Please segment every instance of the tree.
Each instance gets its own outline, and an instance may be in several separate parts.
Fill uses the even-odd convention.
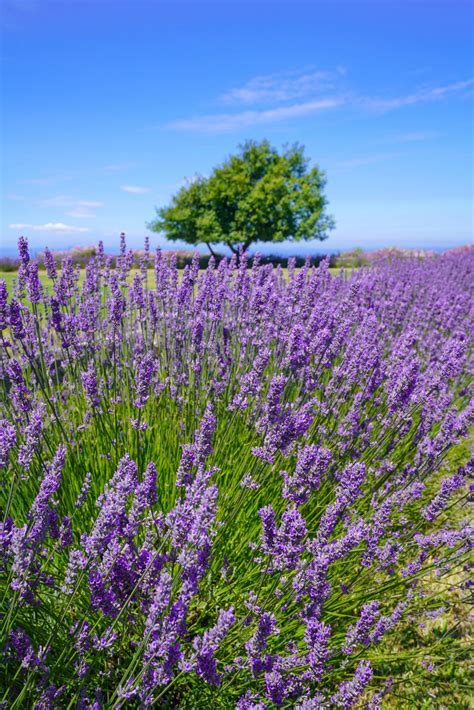
[[[334,227],[334,220],[324,212],[328,200],[322,195],[326,176],[316,167],[309,168],[309,161],[304,155],[304,148],[297,144],[287,148],[280,154],[264,139],[261,143],[248,141],[239,147],[239,153],[231,156],[220,166],[216,167],[208,178],[199,176],[182,188],[172,199],[171,205],[157,210],[158,217],[147,226],[154,232],[163,231],[168,239],[183,241],[193,245],[205,243],[214,255],[212,244],[223,243],[235,253],[241,245],[245,251],[255,241],[272,242],[295,241],[327,238],[327,232]]]

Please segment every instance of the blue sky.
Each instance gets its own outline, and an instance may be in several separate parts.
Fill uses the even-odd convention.
[[[33,248],[58,248],[103,241],[110,250],[118,244],[119,231],[126,231],[129,245],[139,247],[147,231],[145,225],[187,179],[198,173],[206,175],[247,139],[267,139],[277,147],[298,141],[306,146],[306,154],[326,172],[329,209],[338,224],[327,241],[308,245],[311,251],[395,245],[406,247],[444,248],[472,241],[473,127],[472,5],[462,0],[252,0],[187,0],[2,0],[2,93],[1,252],[10,252],[20,234],[27,235]]]

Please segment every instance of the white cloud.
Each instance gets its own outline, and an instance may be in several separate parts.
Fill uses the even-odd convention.
[[[358,102],[362,107],[377,111],[388,111],[424,102],[428,102],[440,100],[451,94],[458,94],[473,86],[474,78],[469,80],[457,82],[443,86],[429,89],[421,89],[411,94],[385,99],[366,97],[358,98]]]
[[[336,98],[326,98],[279,107],[271,109],[256,111],[245,111],[233,114],[229,113],[213,114],[187,119],[177,120],[166,125],[169,129],[184,130],[214,133],[240,129],[259,124],[273,122],[291,118],[306,116],[320,111],[338,107],[344,103],[344,99]]]
[[[314,71],[303,70],[259,76],[253,78],[242,86],[233,88],[223,94],[220,99],[224,104],[252,104],[262,102],[276,103],[301,98],[328,87],[328,83],[331,83],[345,72],[345,67],[339,67],[334,71]]]
[[[10,229],[21,230],[28,230],[40,232],[74,233],[82,233],[90,231],[89,228],[72,226],[60,222],[54,223],[50,222],[45,224],[36,224],[18,223],[9,225]]]
[[[146,187],[130,185],[126,185],[128,186],[123,186],[121,187],[122,191],[123,191],[130,194],[142,194],[147,193],[151,191],[151,189]]]

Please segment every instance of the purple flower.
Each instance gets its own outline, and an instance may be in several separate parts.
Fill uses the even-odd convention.
[[[268,424],[278,421],[282,413],[282,405],[281,401],[284,389],[288,379],[283,375],[275,375],[270,382],[264,407],[264,415],[262,420],[259,425],[260,429],[264,429]]]
[[[102,244],[80,274],[75,255],[65,255],[58,271],[48,249],[43,256],[53,288],[47,299],[25,239],[20,240],[20,265],[10,298],[5,282],[0,282],[0,368],[4,384],[0,430],[3,514],[0,526],[0,573],[3,580],[7,704],[18,699],[42,707],[74,703],[85,710],[108,701],[142,707],[177,704],[185,696],[198,705],[213,695],[233,698],[240,710],[282,706],[300,708],[380,706],[388,688],[365,659],[405,619],[417,627],[434,604],[428,600],[431,573],[449,588],[452,571],[459,576],[459,589],[468,592],[473,528],[452,509],[468,501],[472,461],[434,487],[452,445],[467,434],[472,424],[472,280],[474,249],[420,259],[398,259],[334,276],[327,259],[319,269],[290,263],[289,276],[256,258],[251,269],[242,250],[230,259],[212,259],[200,274],[198,254],[179,274],[176,256],[156,250],[154,288],[147,287],[149,243],[132,273],[133,256],[121,235],[119,256],[106,258]],[[57,645],[51,669],[44,668],[48,640]],[[76,680],[64,688],[61,678]],[[262,524],[255,538],[254,520]]]
[[[438,493],[425,508],[422,509],[421,513],[429,522],[433,521],[442,510],[447,506],[449,499],[457,490],[463,486],[465,481],[464,468],[460,467],[455,475],[445,478],[442,482]]]
[[[145,355],[138,360],[135,382],[135,390],[136,394],[133,403],[135,407],[142,408],[146,403],[148,399],[152,378],[157,369],[157,365],[155,357],[151,353]]]
[[[136,535],[143,515],[157,502],[157,469],[152,461],[148,465],[142,480],[136,487],[133,501],[128,518],[128,523],[124,533],[128,537],[132,537]]]
[[[18,453],[18,463],[27,471],[29,470],[34,454],[38,451],[46,415],[46,409],[43,403],[39,403],[31,413],[29,422],[25,429],[24,436],[24,442],[20,447]]]
[[[18,242],[18,246],[19,258],[22,266],[26,269],[30,260],[28,249],[28,240],[24,236],[20,236]]]
[[[85,476],[84,481],[79,494],[76,500],[75,505],[75,509],[80,509],[84,504],[89,492],[92,480],[92,474],[88,471]]]
[[[349,708],[354,706],[357,703],[367,686],[371,681],[373,676],[373,672],[369,661],[361,660],[357,667],[354,676],[351,680],[342,682],[338,690],[331,698],[332,703],[337,707]]]
[[[250,472],[247,472],[243,477],[240,483],[240,487],[245,488],[247,488],[251,490],[257,490],[261,487],[258,483],[252,476]]]
[[[212,437],[216,428],[216,419],[212,412],[211,405],[208,403],[204,414],[201,420],[199,430],[196,432],[194,444],[184,444],[179,467],[177,472],[176,483],[177,487],[182,487],[192,482],[194,476],[193,471],[194,467],[202,468],[207,458],[212,452]]]
[[[207,631],[200,637],[196,637],[193,641],[193,647],[197,653],[196,660],[196,673],[209,683],[215,685],[220,685],[221,676],[217,671],[217,663],[214,655],[233,624],[235,623],[235,615],[232,607],[227,610],[221,610],[216,625]]]
[[[237,408],[244,410],[248,405],[248,396],[254,396],[262,391],[263,383],[263,378],[264,372],[270,360],[271,352],[270,348],[264,348],[258,352],[253,363],[251,371],[242,376],[239,393],[235,395],[232,404],[232,408]]]
[[[7,326],[8,322],[8,293],[5,280],[1,279],[0,282],[0,332],[4,330]]]
[[[398,622],[402,617],[407,606],[407,602],[399,602],[391,614],[382,616],[377,620],[372,632],[370,634],[370,641],[377,643],[385,633],[393,629]]]
[[[83,534],[82,543],[87,553],[93,557],[97,557],[104,552],[106,547],[111,540],[119,535],[123,535],[128,521],[127,514],[127,503],[130,496],[135,490],[138,484],[136,463],[127,455],[120,460],[117,470],[97,500],[97,505],[99,509],[99,513],[89,534]]]
[[[123,255],[125,255],[126,251],[126,236],[124,232],[121,232],[120,235],[120,253]]]
[[[308,650],[307,657],[307,661],[311,671],[311,675],[314,680],[318,682],[321,680],[326,663],[330,656],[329,641],[331,634],[331,627],[313,618],[307,621],[304,636],[305,643]]]
[[[325,512],[321,518],[318,533],[318,539],[322,542],[327,541],[334,530],[342,515],[357,499],[361,494],[361,486],[364,480],[366,473],[366,469],[365,465],[361,463],[347,466],[342,473],[337,477],[340,482],[335,491],[336,497],[334,503],[328,506]]]
[[[65,594],[70,594],[72,593],[77,580],[78,574],[83,570],[84,570],[87,564],[87,556],[80,550],[71,550],[69,554],[69,559],[63,583],[60,590]]]
[[[350,625],[343,645],[341,651],[346,654],[351,654],[354,650],[354,648],[362,644],[367,646],[369,643],[369,632],[376,622],[380,614],[378,601],[372,601],[362,606],[360,616],[355,625]]]
[[[324,697],[321,693],[316,693],[315,697],[309,698],[305,698],[299,703],[295,706],[295,710],[323,710],[328,707]]]
[[[247,658],[253,675],[256,676],[264,669],[266,663],[262,660],[261,655],[267,645],[268,639],[271,635],[279,633],[276,623],[276,617],[270,613],[264,612],[259,619],[257,629],[255,633],[245,644],[247,654]]]
[[[57,273],[55,261],[53,256],[47,246],[44,251],[44,263],[48,277],[54,281],[57,277]]]
[[[189,603],[185,589],[176,602],[172,604],[169,611],[158,625],[159,633],[153,633],[156,622],[156,613],[149,617],[147,624],[150,630],[147,635],[148,641],[143,656],[146,666],[150,667],[148,675],[142,682],[141,693],[143,699],[156,685],[165,685],[170,682],[174,674],[174,669],[183,658],[180,641],[181,636],[185,633],[185,621]],[[169,599],[169,591],[165,588],[165,593],[161,594],[162,600]],[[163,585],[168,585],[167,576],[163,581]]]
[[[16,444],[16,431],[14,426],[6,419],[0,419],[0,469],[5,468],[8,462],[9,454],[11,450]]]
[[[96,372],[92,364],[91,364],[86,372],[81,373],[81,379],[87,401],[90,407],[95,408],[100,405],[100,398],[98,388],[99,386]]]
[[[114,331],[120,328],[125,310],[125,300],[119,286],[116,275],[114,273],[111,278],[110,287],[111,295],[108,301],[108,314],[111,325],[112,324]]]
[[[12,333],[15,338],[20,340],[25,337],[26,332],[23,323],[20,304],[14,299],[12,299],[10,304],[9,313],[9,324],[11,328]]]
[[[44,669],[44,665],[38,654],[37,654],[29,637],[22,628],[11,629],[6,645],[5,652],[8,660],[16,660],[21,662],[22,669],[29,671],[36,669]]]
[[[196,436],[195,447],[196,458],[197,462],[202,464],[212,452],[212,437],[215,431],[217,421],[212,412],[212,407],[210,403],[208,403],[204,414],[201,420],[200,426]]]
[[[262,521],[261,548],[268,556],[272,555],[275,547],[277,535],[277,529],[275,521],[275,513],[271,505],[269,505],[259,510],[259,515]]]
[[[249,690],[241,696],[237,702],[236,706],[236,710],[265,710],[265,706],[264,703],[259,701],[258,697]]]
[[[287,694],[287,683],[281,673],[276,669],[274,669],[265,673],[265,685],[267,697],[277,706],[281,706]]]
[[[31,400],[30,402],[31,393],[30,389],[26,386],[21,366],[16,360],[12,359],[8,363],[6,367],[6,371],[12,383],[12,390],[11,394],[14,405],[22,412],[28,412],[31,408]]]
[[[303,541],[306,535],[306,525],[304,520],[297,508],[290,506],[284,510],[281,520],[281,524],[276,536],[276,544],[273,551],[275,568],[280,569],[292,570],[296,568],[301,553],[306,549]]]
[[[27,281],[28,295],[31,302],[36,304],[40,302],[42,295],[42,288],[39,280],[38,271],[38,264],[35,262],[30,262],[28,266],[28,279]]]
[[[60,484],[62,471],[65,461],[66,450],[61,444],[58,448],[51,464],[47,465],[37,494],[28,513],[30,524],[19,527],[12,526],[9,544],[9,554],[12,560],[11,567],[12,577],[11,586],[19,595],[21,599],[32,604],[34,600],[34,590],[42,580],[39,574],[40,568],[38,557],[41,551],[40,546],[49,534],[56,539],[60,534],[55,506],[57,502],[53,497],[58,490]]]
[[[54,494],[58,491],[61,480],[62,470],[65,464],[66,456],[66,448],[61,444],[57,450],[52,462],[46,469],[36,497],[30,509],[29,514],[33,522],[30,538],[36,541],[41,540],[48,529],[55,525],[56,518],[52,511],[52,506],[56,505],[53,499]]]
[[[331,453],[329,449],[320,447],[313,445],[305,445],[299,453],[294,475],[290,477],[284,470],[282,473],[284,479],[283,496],[298,505],[301,505],[309,500],[312,491],[318,489],[322,478],[331,460]]]
[[[62,316],[60,308],[60,304],[58,300],[52,297],[51,297],[50,301],[51,309],[51,319],[53,327],[59,334],[62,330]]]
[[[196,462],[195,445],[184,444],[176,479],[176,486],[179,488],[191,483],[193,479],[193,473],[192,475],[193,468]]]

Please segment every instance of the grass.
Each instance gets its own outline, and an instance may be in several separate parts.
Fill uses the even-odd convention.
[[[17,272],[4,272],[0,271],[0,279],[5,281],[8,291],[12,292],[14,281],[16,281],[17,276]],[[45,271],[39,271],[39,277],[42,284],[48,291],[52,291],[53,282],[48,277]],[[338,275],[342,273],[350,274],[354,270],[351,267],[347,268],[330,268],[329,272],[334,275]],[[148,269],[147,274],[147,284],[148,288],[155,288],[154,269]],[[84,280],[85,270],[81,268],[79,283],[80,286]],[[286,279],[288,274],[288,270],[284,267],[283,272]],[[136,272],[138,270],[133,270],[132,274]],[[181,270],[179,274],[183,274]]]
[[[455,572],[442,580],[442,586],[434,576],[429,585],[429,593],[438,596],[440,606],[446,610],[436,619],[426,619],[425,623],[417,625],[407,624],[385,642],[385,650],[400,659],[396,669],[397,685],[381,707],[387,710],[401,710],[442,708],[456,710],[470,710],[474,690],[471,675],[472,663],[472,649],[474,644],[472,619],[469,615],[469,605],[466,601],[467,591],[459,588],[462,575]],[[438,482],[447,475],[453,474],[458,467],[467,463],[474,445],[474,427],[467,437],[449,451],[445,465],[437,477]],[[451,510],[452,523],[469,515],[467,500],[464,505],[454,506]],[[420,665],[419,654],[426,648],[426,666]],[[428,668],[429,661],[433,661],[433,668]]]
[[[470,707],[469,698],[469,644],[472,640],[467,613],[467,606],[461,602],[455,573],[451,578],[442,581],[452,583],[452,587],[440,596],[440,603],[447,607],[447,613],[437,620],[428,621],[423,628],[409,625],[388,640],[385,649],[393,656],[397,656],[397,686],[391,696],[384,701],[383,708],[453,708],[466,709]],[[426,648],[428,655],[436,642],[449,651],[439,663],[435,663],[435,672],[427,670],[412,658],[419,655],[420,649]],[[470,439],[453,448],[447,462],[452,472],[469,458],[469,446],[474,440],[473,431]],[[0,279],[4,279],[10,292],[16,277],[16,273],[0,272]],[[52,291],[52,282],[44,272],[40,272],[40,278],[43,285],[48,291]],[[154,272],[150,268],[147,275],[148,287],[154,288]],[[329,270],[334,276],[342,272],[349,274],[353,269],[333,269]],[[439,583],[433,578],[432,586],[433,594],[439,593]],[[84,278],[84,270],[81,270],[80,284]],[[283,269],[284,274],[287,278],[287,269]],[[387,665],[387,673],[391,669]]]

